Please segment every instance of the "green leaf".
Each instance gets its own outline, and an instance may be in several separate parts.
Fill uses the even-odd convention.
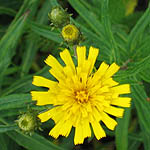
[[[31,98],[30,94],[13,94],[8,96],[2,97],[0,99],[0,110],[10,109],[11,108],[15,108],[22,107],[22,105],[26,105],[27,103],[31,102]]]
[[[108,11],[108,4],[109,0],[102,0],[101,2],[102,8],[101,13],[101,17],[102,23],[104,27],[105,35],[106,36],[110,46],[110,52],[111,50],[110,59],[110,63],[115,62],[119,64],[120,62],[120,54],[115,40],[112,32],[110,21]]]
[[[24,0],[23,3],[20,8],[16,16],[15,15],[15,19],[12,21],[11,25],[12,25],[23,15],[27,13],[29,13],[29,17],[31,17],[34,13],[34,9],[33,4],[35,7],[37,2],[38,4],[39,0]]]
[[[150,129],[149,131],[150,123],[150,114],[149,116],[150,112],[150,103],[148,103],[147,98],[148,98],[144,89],[145,88],[139,85],[132,85],[132,91],[133,101],[135,105],[137,112],[137,113],[139,120],[139,124],[142,131],[142,136],[145,150],[150,149],[149,141],[150,139]],[[136,78],[135,79],[136,81]]]
[[[143,34],[142,36],[142,40],[139,41],[139,44],[137,44],[136,51],[135,50],[133,57],[132,55],[132,59],[134,59],[138,60],[145,57],[149,55],[150,51],[150,43],[149,45],[150,38],[149,34],[145,33],[147,34]]]
[[[0,133],[4,133],[5,132],[14,130],[18,128],[18,126],[14,125],[0,125]]]
[[[141,78],[143,80],[149,83],[150,83],[150,73],[149,69],[150,68],[146,69],[143,71],[139,73],[139,75]]]
[[[117,3],[116,0],[109,0],[109,14],[113,23],[115,21],[116,22],[120,22],[121,20],[125,15],[125,6],[124,2],[126,1],[121,0],[117,0]]]
[[[129,51],[131,52],[131,56],[133,55],[136,49],[134,48],[136,48],[136,44],[138,43],[137,41],[141,35],[142,35],[145,28],[149,23],[150,17],[150,12],[149,14],[150,10],[150,6],[149,6],[142,17],[141,17],[132,30],[129,35],[128,44]]]
[[[11,62],[11,58],[13,57],[15,53],[15,49],[14,49],[17,45],[18,40],[19,40],[21,35],[22,35],[24,27],[26,22],[26,18],[28,14],[25,14],[25,15],[21,17],[10,27],[8,31],[3,37],[0,42],[0,71],[1,72],[0,77],[2,83],[2,77],[7,68]]]
[[[134,150],[132,149],[136,150],[139,150],[139,148],[141,144],[141,142],[137,141],[133,141],[129,143],[129,147],[128,150]]]
[[[123,63],[126,61],[127,61],[128,57],[128,51],[127,47],[128,37],[127,33],[123,31],[125,30],[121,29],[122,28],[118,25],[119,26],[113,26],[112,30],[116,43],[118,50],[118,51],[120,54],[120,62]]]
[[[19,107],[19,109],[17,108],[9,108],[8,110],[6,109],[1,110],[0,112],[1,112],[0,116],[3,117],[7,117],[18,116],[22,113],[26,112],[27,110],[27,106],[23,106],[25,107]]]
[[[133,100],[132,100],[134,103],[137,111],[137,115],[138,115],[140,127],[143,127],[141,128],[144,132],[145,133],[150,134],[150,129],[149,131],[150,123],[150,114],[149,116],[150,112],[150,105],[147,100],[147,96],[143,87],[139,85],[132,85],[132,94]],[[136,81],[136,78],[135,79]]]
[[[7,144],[8,137],[4,134],[0,134],[0,142],[1,140],[0,145],[1,150],[8,150],[8,142]]]
[[[129,143],[131,140],[134,141],[139,142],[139,143],[143,141],[142,137],[141,136],[142,133],[141,132],[139,133],[135,132],[137,133],[129,133],[128,137],[129,139]],[[130,142],[128,145],[130,146]]]
[[[64,150],[64,149],[54,144],[43,137],[35,133],[32,136],[26,135],[19,131],[11,131],[7,133],[7,135],[17,142],[20,145],[28,149],[29,150]]]
[[[150,138],[150,134],[144,131],[142,135],[143,139],[144,147],[145,150],[149,150],[150,148],[150,143],[149,145]],[[144,127],[140,127],[142,128]],[[144,130],[145,129],[143,129],[143,130]]]
[[[89,25],[95,32],[95,33],[101,37],[101,38],[105,39],[104,36],[104,29],[102,25],[94,13],[88,10],[80,1],[81,0],[75,0],[77,1],[72,0],[68,0],[69,2],[72,6],[80,15]]]
[[[50,30],[52,29],[48,26],[41,25],[37,23],[33,22],[29,22],[31,29],[31,30],[37,34],[42,36],[53,41],[57,43],[61,43],[62,42],[62,38],[60,38],[60,34],[56,32]]]
[[[27,75],[27,76],[21,78],[17,80],[11,85],[7,88],[4,88],[6,89],[2,91],[1,96],[5,96],[10,94],[12,93],[16,93],[31,92],[29,91],[34,90],[39,89],[39,88],[32,85],[32,83],[33,75]],[[34,75],[41,75],[45,77],[53,80],[54,78],[53,76],[52,78],[52,74],[51,76],[48,70],[49,70],[49,67],[47,66],[45,67],[35,74]]]
[[[4,7],[1,6],[0,9],[0,14],[6,14],[11,16],[15,16],[16,15],[16,11],[10,8]]]
[[[130,63],[130,67],[128,67],[128,69],[124,71],[125,70],[119,70],[121,71],[116,74],[118,75],[114,75],[119,78],[122,77],[120,78],[125,78],[133,76],[135,76],[142,71],[148,68],[149,68],[150,62],[150,55],[148,55],[148,56],[142,59],[141,61],[137,62]]]
[[[32,33],[34,32],[30,32],[26,41],[26,46],[25,51],[23,57],[22,65],[21,70],[21,76],[23,76],[27,74],[28,73],[31,66],[33,62],[35,56],[39,48],[39,45],[38,44],[40,40],[40,36],[37,36],[39,35]],[[38,19],[36,19],[39,24],[44,24],[48,22],[48,13],[51,7],[50,3],[49,5],[49,0],[46,0],[42,6],[42,7],[38,13],[37,18]]]
[[[128,131],[130,116],[131,112],[131,108],[127,108],[126,110],[125,108],[125,112],[123,118],[121,118],[117,119],[118,124],[115,131],[117,132],[115,132],[115,136],[116,146],[117,150],[128,150]]]

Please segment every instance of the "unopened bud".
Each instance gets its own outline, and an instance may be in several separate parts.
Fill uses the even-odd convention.
[[[76,26],[72,24],[67,24],[69,25],[64,26],[61,33],[64,40],[65,41],[68,43],[72,43],[75,44],[73,43],[78,43],[78,42],[80,38],[80,31],[79,30]]]
[[[70,21],[70,16],[71,15],[67,14],[66,10],[61,9],[58,5],[57,7],[54,7],[50,13],[48,15],[51,22],[54,27],[59,27],[60,28],[69,23]]]
[[[19,116],[18,120],[16,120],[17,123],[19,128],[24,132],[28,134],[28,133],[31,134],[32,134],[33,131],[40,127],[40,120],[35,113],[36,112],[27,112]]]

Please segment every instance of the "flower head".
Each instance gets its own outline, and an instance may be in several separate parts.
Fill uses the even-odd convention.
[[[131,98],[127,97],[120,97],[120,94],[125,94],[130,93],[130,88],[129,84],[118,85],[118,83],[112,79],[112,76],[119,70],[119,66],[114,63],[110,66],[103,62],[95,73],[92,72],[99,50],[90,46],[88,58],[86,58],[86,47],[80,47],[78,46],[76,50],[77,52],[77,60],[78,64],[76,68],[68,50],[66,49],[62,52],[60,54],[61,59],[65,62],[65,66],[63,66],[51,55],[44,61],[51,67],[50,72],[58,81],[52,81],[42,77],[38,76],[34,76],[33,84],[37,86],[41,86],[49,88],[48,92],[36,91],[32,91],[32,100],[37,100],[37,105],[44,105],[51,104],[55,107],[38,115],[42,122],[44,122],[52,118],[56,124],[49,134],[55,138],[58,138],[59,135],[68,136],[73,126],[75,129],[74,143],[79,144],[83,143],[84,139],[91,136],[91,126],[96,137],[99,141],[99,139],[106,136],[105,132],[101,126],[102,121],[109,129],[113,130],[118,123],[108,115],[119,117],[123,116],[124,109],[117,106],[125,107],[129,107]]]
[[[67,24],[69,25],[64,26],[61,33],[64,40],[65,41],[69,43],[75,43],[79,40],[80,36],[80,33],[78,29],[75,25],[71,24]]]

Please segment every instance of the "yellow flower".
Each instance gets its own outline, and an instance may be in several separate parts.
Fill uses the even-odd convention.
[[[75,25],[71,24],[67,24],[69,25],[64,26],[62,30],[62,36],[66,42],[73,43],[78,41],[80,34],[79,30],[78,29]]]
[[[50,72],[58,81],[52,81],[42,77],[38,76],[34,76],[33,83],[35,85],[50,88],[47,92],[32,91],[32,100],[37,100],[37,105],[42,105],[51,104],[55,107],[38,115],[42,122],[44,122],[50,119],[54,120],[56,124],[49,134],[55,138],[58,138],[59,135],[68,136],[73,126],[75,128],[75,132],[74,141],[75,144],[82,144],[85,138],[91,137],[91,126],[96,137],[99,141],[99,139],[106,136],[105,132],[99,123],[103,122],[109,129],[113,130],[117,124],[117,122],[109,116],[109,114],[118,117],[122,117],[123,115],[124,109],[117,106],[125,107],[129,107],[130,105],[131,98],[127,97],[120,97],[120,94],[125,94],[130,93],[130,88],[129,84],[118,85],[118,83],[112,79],[112,76],[119,70],[119,66],[114,63],[110,66],[103,62],[95,73],[92,73],[93,68],[97,57],[99,52],[97,48],[90,47],[89,52],[88,58],[86,60],[86,47],[79,47],[78,45],[77,49],[77,59],[78,65],[76,68],[73,62],[70,54],[67,49],[60,53],[60,57],[65,62],[65,66],[60,65],[60,63],[51,55],[44,61],[51,67]]]

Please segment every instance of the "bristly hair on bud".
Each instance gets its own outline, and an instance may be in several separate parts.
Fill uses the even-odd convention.
[[[62,28],[61,34],[65,42],[66,42],[71,45],[78,44],[80,44],[78,43],[84,39],[81,37],[83,37],[80,31],[76,26],[72,24],[69,24],[65,26]]]
[[[18,117],[18,121],[17,119],[16,122],[18,126],[21,130],[23,132],[26,134],[32,135],[32,134],[35,130],[40,129],[41,131],[40,124],[41,126],[41,122],[40,119],[36,116],[38,115],[36,111],[31,109],[26,112],[22,114]]]
[[[67,12],[67,10],[63,10],[60,6],[57,6],[53,8],[49,14],[48,12],[48,16],[51,22],[51,25],[57,28],[62,28],[62,27],[70,22],[70,16]]]

